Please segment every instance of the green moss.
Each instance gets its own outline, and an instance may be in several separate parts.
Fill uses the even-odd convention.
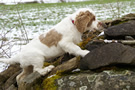
[[[98,40],[104,40],[105,39],[104,35],[97,37]]]
[[[97,36],[98,35],[100,35],[98,34],[102,32],[95,30],[90,32],[85,32],[82,37],[82,42],[79,43],[78,46],[83,49],[85,49],[85,47],[88,43],[94,39],[98,39]]]
[[[58,57],[55,61],[54,59],[54,62],[49,62],[51,63],[47,62],[44,62],[44,67],[46,67],[50,65],[52,65],[57,66],[61,64],[61,61],[64,56],[62,56]]]
[[[85,49],[85,45],[89,42],[87,41],[82,41],[84,42],[80,42],[78,45],[81,49]]]
[[[59,71],[61,70],[57,71],[55,75],[51,77],[45,78],[42,83],[43,90],[57,90],[57,85],[55,84],[56,80],[62,77],[63,76],[69,75],[70,74],[74,74],[72,72],[68,72],[68,73],[64,71]]]
[[[44,63],[43,67],[46,67],[53,64],[46,62],[45,62]]]
[[[41,86],[39,85],[35,85],[35,90],[42,90]]]
[[[123,21],[122,21],[117,24],[117,25],[120,24],[127,22],[127,20]]]
[[[54,63],[53,61],[53,65],[56,66],[60,65],[62,60],[64,56],[60,56]]]
[[[57,85],[55,84],[55,80],[61,77],[58,73],[58,76],[56,73],[56,75],[51,77],[44,80],[42,84],[43,86],[43,90],[56,90],[57,89]]]
[[[130,70],[129,70],[122,68],[115,68],[117,69],[110,70],[110,75],[130,75],[131,74]]]

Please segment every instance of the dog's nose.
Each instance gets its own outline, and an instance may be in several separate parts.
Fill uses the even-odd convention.
[[[102,22],[98,22],[98,27],[101,27],[105,29],[106,27],[107,29],[107,25],[106,24]]]

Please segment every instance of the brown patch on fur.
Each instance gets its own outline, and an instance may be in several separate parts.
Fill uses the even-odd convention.
[[[54,30],[52,30],[48,32],[44,38],[44,34],[41,34],[39,37],[39,38],[41,42],[49,47],[53,46],[53,45],[57,46],[58,42],[61,40],[62,36],[63,35]]]
[[[83,33],[84,31],[85,33],[86,27],[88,27],[93,23],[91,22],[95,20],[95,16],[91,13],[88,11],[85,12],[80,12],[79,15],[76,16],[75,20],[75,24],[79,32]]]
[[[95,22],[95,16],[91,13],[89,11],[90,15],[89,13],[90,19],[90,20],[87,26],[88,28],[92,23],[94,20]]]

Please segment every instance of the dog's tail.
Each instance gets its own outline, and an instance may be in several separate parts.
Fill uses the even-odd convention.
[[[15,57],[13,58],[6,59],[0,58],[0,62],[6,63],[9,64],[13,64],[17,63],[17,61]]]

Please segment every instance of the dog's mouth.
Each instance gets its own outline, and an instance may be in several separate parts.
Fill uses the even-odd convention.
[[[106,29],[107,27],[107,25],[105,23],[101,22],[99,22],[97,26],[100,30]]]
[[[107,25],[105,23],[99,22],[97,26],[97,28],[93,28],[93,30],[102,31],[104,31],[107,27]]]

